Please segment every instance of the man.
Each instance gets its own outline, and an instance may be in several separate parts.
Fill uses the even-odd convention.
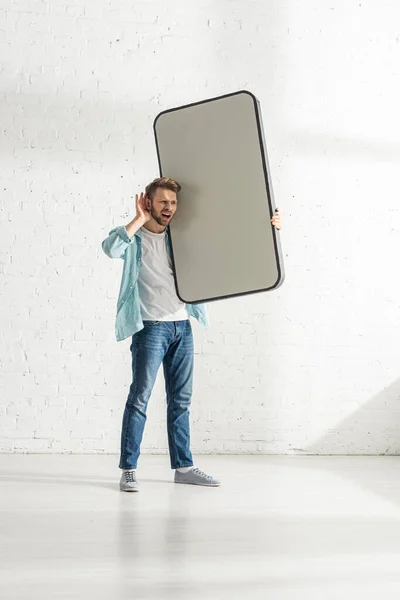
[[[139,492],[136,470],[146,419],[146,410],[159,368],[163,362],[167,401],[167,420],[168,440],[171,468],[175,470],[174,482],[215,487],[220,485],[220,481],[195,467],[190,449],[189,411],[192,393],[193,367],[193,337],[189,318],[193,315],[203,326],[208,327],[208,318],[205,306],[201,304],[187,305],[181,302],[176,294],[167,228],[174,216],[178,206],[177,196],[182,187],[177,182],[169,178],[158,178],[147,186],[144,194],[136,195],[136,216],[127,225],[114,228],[101,246],[108,257],[124,259],[124,265],[118,301],[115,327],[117,342],[132,336],[130,349],[132,354],[132,380],[123,417],[121,440],[120,468],[122,472],[120,483],[120,491]],[[270,220],[277,229],[282,228],[278,209],[277,214]]]

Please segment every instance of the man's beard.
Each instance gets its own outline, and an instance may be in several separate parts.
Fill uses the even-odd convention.
[[[173,215],[171,215],[171,218],[167,220],[167,221],[163,219],[162,214],[162,213],[157,214],[153,208],[154,207],[152,207],[150,212],[153,219],[161,226],[166,227],[171,221],[173,217]]]

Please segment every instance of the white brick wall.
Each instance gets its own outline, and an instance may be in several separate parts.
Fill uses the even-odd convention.
[[[195,452],[272,453],[316,452],[329,453],[398,453],[400,446],[398,339],[400,318],[399,249],[399,121],[400,8],[395,0],[379,3],[372,0],[207,1],[37,0],[3,0],[0,11],[2,136],[1,151],[1,356],[0,452],[118,452],[121,417],[130,381],[130,341],[115,342],[114,317],[122,264],[103,255],[100,243],[111,228],[132,218],[134,193],[158,173],[151,123],[157,113],[169,107],[245,88],[254,92],[261,101],[276,199],[285,216],[283,239],[287,283],[277,292],[210,304],[213,328],[205,334],[196,324],[196,371],[193,410],[193,448]],[[151,404],[143,450],[166,451],[163,382],[159,378]],[[243,227],[252,227],[244,198]]]

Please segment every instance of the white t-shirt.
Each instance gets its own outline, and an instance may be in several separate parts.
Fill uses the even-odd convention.
[[[166,249],[166,232],[160,233],[152,233],[142,226],[141,230],[142,250],[142,265],[139,273],[138,284],[142,319],[154,321],[177,321],[189,319],[189,314],[185,304],[180,301],[176,293],[171,259]]]

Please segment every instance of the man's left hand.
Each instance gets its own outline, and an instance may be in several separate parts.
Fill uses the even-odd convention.
[[[275,214],[276,213],[274,217],[272,217],[271,222],[273,225],[277,230],[281,230],[282,226],[282,221],[280,213],[278,208],[276,208],[275,210]]]

